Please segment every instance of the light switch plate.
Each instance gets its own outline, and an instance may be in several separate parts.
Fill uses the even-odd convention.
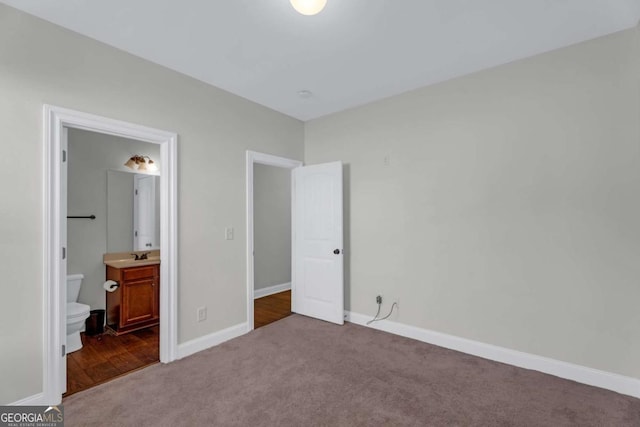
[[[201,307],[197,309],[197,321],[200,322],[205,321],[207,317],[207,311],[206,307]]]
[[[225,228],[225,239],[228,240],[233,240],[234,238],[234,231],[233,227],[229,227]]]

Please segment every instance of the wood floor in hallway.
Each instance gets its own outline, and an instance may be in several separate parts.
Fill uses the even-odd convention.
[[[260,298],[254,300],[254,328],[258,328],[269,324],[284,318],[292,314],[291,309],[291,292],[290,290]]]

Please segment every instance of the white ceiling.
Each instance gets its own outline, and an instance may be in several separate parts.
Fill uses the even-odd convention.
[[[14,7],[302,120],[307,120],[455,77],[635,26],[640,18],[640,0],[328,0],[325,11],[312,17],[297,14],[285,0],[0,0]],[[300,90],[310,90],[314,95],[305,99],[297,95]]]

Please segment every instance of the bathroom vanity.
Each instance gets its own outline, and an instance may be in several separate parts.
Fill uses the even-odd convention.
[[[130,258],[124,258],[116,259],[118,254],[106,254],[104,261],[106,265],[106,279],[117,282],[118,286],[113,292],[106,292],[106,319],[107,329],[111,334],[120,335],[159,324],[160,259],[158,251],[151,251],[148,256],[143,259],[136,260],[129,254]]]

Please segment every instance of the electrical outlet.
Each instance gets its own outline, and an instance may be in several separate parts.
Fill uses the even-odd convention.
[[[381,295],[377,295],[376,298],[376,302],[377,304],[381,304],[382,302],[382,297]]]
[[[197,309],[197,321],[200,322],[205,321],[207,317],[207,308],[205,307],[201,307]]]

